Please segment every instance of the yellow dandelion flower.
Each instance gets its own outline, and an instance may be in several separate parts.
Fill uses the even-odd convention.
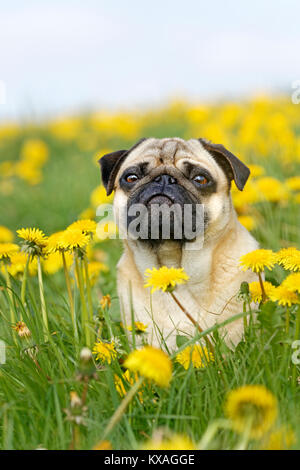
[[[40,170],[36,165],[29,161],[25,160],[22,160],[15,164],[15,172],[17,176],[25,181],[31,185],[35,185],[41,182],[42,178],[42,175]]]
[[[240,265],[242,266],[242,270],[245,271],[248,269],[250,269],[254,272],[258,273],[263,271],[265,268],[272,269],[275,264],[277,259],[275,253],[271,250],[262,249],[258,249],[244,255],[240,259]]]
[[[282,427],[272,432],[264,442],[262,448],[264,450],[286,450],[291,448],[296,442],[296,437],[294,433],[290,428]]]
[[[262,385],[245,385],[229,393],[225,404],[225,413],[232,423],[233,428],[236,432],[243,433],[250,425],[250,436],[257,439],[261,438],[273,425],[277,416],[277,400],[271,392]]]
[[[4,226],[0,226],[0,243],[9,243],[13,241],[14,237],[13,232]]]
[[[298,292],[300,295],[300,273],[292,273],[285,279],[281,285],[285,287],[288,290],[292,292]]]
[[[206,347],[199,344],[193,344],[195,345],[187,346],[186,348],[176,355],[176,362],[180,363],[186,370],[190,367],[190,363],[195,369],[205,368],[209,362],[214,362],[214,357],[213,353],[209,351]]]
[[[22,228],[17,231],[18,236],[24,240],[22,248],[24,251],[32,256],[41,254],[45,248],[47,244],[47,238],[44,233],[40,229],[32,228]]]
[[[137,334],[144,333],[146,330],[148,326],[148,325],[143,324],[142,322],[137,321],[135,322],[134,323],[135,327],[135,331]],[[126,329],[131,332],[133,330],[132,325],[128,325],[127,327],[126,325]]]
[[[291,190],[294,191],[300,191],[300,176],[297,176],[289,178],[285,181],[286,186]]]
[[[106,363],[111,364],[112,361],[116,359],[117,355],[117,352],[115,348],[115,344],[112,340],[112,342],[105,342],[101,340],[98,340],[94,345],[93,350],[93,354],[95,354],[97,360],[98,360],[103,363]]]
[[[88,265],[88,274],[90,281],[91,285],[94,285],[98,279],[101,272],[108,272],[108,266],[105,264],[101,262],[95,261],[91,261]]]
[[[47,239],[47,244],[45,249],[46,253],[54,253],[58,251],[62,250],[61,243],[61,239],[64,232],[65,231],[59,231],[49,236],[48,241]]]
[[[13,254],[19,251],[19,246],[15,244],[11,243],[0,243],[0,260],[6,258],[8,258]]]
[[[255,186],[251,180],[250,180],[245,188],[242,193],[239,191],[236,186],[233,186],[232,191],[232,197],[234,205],[234,206],[239,212],[243,212],[247,210],[248,206],[252,205],[258,202],[259,201],[259,197]]]
[[[33,228],[24,228],[17,230],[17,232],[18,236],[26,241],[31,242],[38,245],[45,246],[47,242],[47,238],[43,232],[39,229]]]
[[[80,219],[94,219],[96,217],[96,213],[94,208],[91,208],[89,207],[85,209],[79,214]]]
[[[20,125],[17,124],[13,122],[8,122],[5,124],[1,124],[0,129],[0,135],[1,139],[12,139],[16,137],[20,134]]]
[[[47,146],[42,140],[38,139],[29,139],[24,142],[21,151],[21,159],[29,161],[33,164],[39,166],[43,165],[47,160],[49,155],[49,151]]]
[[[71,224],[67,229],[67,230],[72,229],[79,229],[86,234],[90,235],[94,235],[95,234],[97,225],[95,221],[94,220],[86,219],[80,219],[82,220],[78,220]]]
[[[259,165],[255,164],[249,164],[248,166],[250,170],[251,177],[255,178],[258,177],[259,177],[265,174],[265,168]]]
[[[280,250],[277,254],[277,263],[283,266],[286,270],[295,271],[300,271],[300,251],[295,247],[288,247],[290,248],[285,248]]]
[[[273,301],[277,301],[279,305],[292,307],[291,306],[294,304],[299,304],[300,302],[300,298],[296,293],[291,291],[284,285],[281,285],[276,288],[273,291],[270,295],[270,299]]]
[[[258,303],[262,302],[262,294],[261,287],[259,282],[252,282],[250,283],[249,284],[249,289],[252,301]],[[271,283],[267,281],[263,281],[263,284],[266,295],[268,299],[273,292],[276,287],[271,284]]]
[[[128,369],[122,374],[122,378],[115,374],[114,379],[115,387],[117,391],[121,398],[125,396],[126,394],[126,390],[124,386],[124,381],[125,381],[130,385],[132,386],[134,382],[134,380],[130,374],[130,372]]]
[[[66,141],[70,141],[76,138],[81,132],[81,128],[82,124],[79,118],[75,117],[62,117],[50,123],[49,130],[55,138],[60,139]]]
[[[114,381],[116,389],[121,398],[125,396],[127,392],[124,385],[124,382],[128,384],[131,388],[138,379],[138,375],[137,373],[133,374],[132,375],[128,369],[122,374],[121,378],[117,375],[114,376]],[[141,404],[142,402],[142,392],[141,389],[138,393]]]
[[[142,447],[143,450],[196,450],[196,447],[189,437],[183,434],[172,434],[165,436],[163,432],[156,432],[152,438],[144,443]]]
[[[244,226],[247,230],[252,231],[256,226],[257,225],[255,220],[252,216],[246,215],[242,215],[238,217],[238,222],[239,220],[240,224]]]
[[[27,256],[24,252],[15,252],[17,253],[13,253],[10,257],[10,263],[7,267],[8,272],[11,276],[16,277],[19,275],[23,274],[25,269],[28,258],[28,254]],[[28,273],[32,276],[36,274],[37,267],[37,263],[35,259],[31,259],[29,262],[28,267]]]
[[[100,300],[100,304],[103,309],[108,308],[110,308],[111,304],[111,298],[109,294],[102,296],[102,298]]]
[[[64,250],[72,250],[78,248],[83,248],[87,246],[87,245],[90,241],[90,236],[82,232],[82,230],[78,229],[66,229],[62,234],[60,238],[59,243],[60,247]]]
[[[50,253],[42,262],[42,266],[44,271],[48,274],[54,274],[60,270],[63,266],[62,255],[58,252],[54,252],[56,253]]]
[[[172,376],[172,364],[169,358],[162,350],[149,346],[145,346],[144,348],[132,351],[124,362],[124,366],[133,372],[137,372],[144,377],[155,382],[158,385],[162,387],[168,387]]]
[[[23,338],[27,338],[31,336],[31,332],[23,321],[19,321],[12,327],[17,333],[19,337]]]
[[[262,200],[266,200],[272,202],[281,202],[287,200],[289,196],[289,192],[283,183],[275,178],[271,177],[264,177],[257,180],[256,183],[257,190]]]
[[[9,178],[13,176],[15,172],[15,168],[14,163],[13,161],[2,161],[0,164],[0,173],[2,178]]]
[[[112,450],[112,446],[110,442],[111,441],[106,440],[102,440],[104,441],[100,441],[99,443],[94,446],[92,450]]]
[[[101,185],[100,185],[92,192],[90,197],[91,205],[95,208],[103,204],[111,204],[113,200],[114,196],[114,193],[110,194],[112,195],[107,196],[105,187]]]
[[[181,284],[186,282],[189,278],[185,272],[183,268],[169,268],[165,266],[158,269],[154,268],[145,270],[146,281],[147,281],[144,285],[145,288],[152,287],[152,294],[155,290],[160,289],[164,292],[168,291],[170,292],[174,289],[177,284]]]

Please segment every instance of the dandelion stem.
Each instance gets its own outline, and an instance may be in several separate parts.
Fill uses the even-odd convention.
[[[133,303],[132,288],[132,284],[130,281],[130,303],[131,317],[132,335],[132,343],[133,349],[136,349],[136,336],[135,325],[134,310]],[[151,313],[152,311],[152,304],[151,306]],[[152,295],[151,298],[152,300]]]
[[[91,348],[91,343],[90,332],[88,322],[88,314],[86,305],[85,300],[84,290],[84,286],[82,270],[79,264],[77,255],[74,253],[76,273],[81,302],[81,309],[82,317],[81,315],[82,323],[82,328],[84,332],[86,345],[87,347]]]
[[[83,260],[83,262],[85,273],[86,288],[88,305],[89,309],[89,320],[91,326],[93,323],[93,313],[92,294],[91,287],[88,270],[88,265],[86,257],[84,257]],[[92,338],[92,342],[94,339],[95,338]]]
[[[300,305],[298,305],[298,307],[295,314],[296,314],[296,318],[295,333],[294,340],[296,341],[299,339],[300,335]],[[293,365],[292,376],[292,383],[295,387],[296,386],[297,378],[297,366],[296,362],[298,361],[295,361]]]
[[[247,316],[245,316],[243,318],[244,328],[244,332],[245,334],[248,325],[247,320]],[[246,313],[247,309],[246,308],[246,302],[243,302],[243,313]]]
[[[253,418],[250,418],[247,422],[245,426],[244,431],[243,433],[240,441],[235,449],[236,450],[245,450],[249,442],[250,437],[250,433],[252,426],[253,422]]]
[[[28,275],[28,271],[30,259],[30,255],[28,255],[27,258],[24,270],[22,279],[21,292],[21,300],[24,306],[25,303],[26,289]],[[22,321],[22,318],[21,319]]]
[[[69,450],[74,450],[79,449],[80,445],[80,430],[78,425],[76,424],[73,425],[72,434],[72,440],[69,448],[71,449]]]
[[[300,327],[300,306],[298,306],[296,313],[296,323],[295,336],[295,340],[298,340],[299,339]]]
[[[10,279],[6,264],[4,262],[4,271],[6,280],[9,303],[10,315],[11,323],[14,324],[16,320],[15,319],[15,314],[13,304],[13,297],[12,292]]]
[[[249,327],[253,325],[253,314],[251,306],[251,303],[249,299],[247,303],[248,304],[248,308],[250,313],[249,318]]]
[[[69,300],[70,309],[75,338],[78,339],[78,333],[76,321],[75,310],[73,297],[69,273],[64,252],[62,252],[62,256],[64,271],[66,282],[67,289]]]
[[[102,440],[104,440],[112,430],[122,417],[127,407],[140,387],[144,379],[143,377],[140,377],[134,384],[125,396],[121,403],[112,416],[105,429],[102,438]]]
[[[260,272],[258,272],[258,276],[261,289],[262,295],[262,303],[264,303],[265,302],[267,298],[263,282],[262,277]]]
[[[249,315],[249,311],[245,313],[240,313],[233,316],[220,323],[218,323],[207,329],[201,333],[200,332],[195,334],[194,338],[190,340],[189,340],[180,347],[178,348],[176,352],[172,353],[170,356],[171,359],[174,359],[178,353],[179,353],[183,350],[188,346],[193,345],[194,343],[207,335],[212,333],[217,330],[226,326],[231,323],[243,318],[243,316],[248,315]]]
[[[201,333],[203,333],[203,331],[200,326],[189,313],[183,306],[174,294],[175,293],[171,292],[170,293],[173,299],[179,307],[187,317],[193,324],[193,325],[197,327],[198,331]],[[211,352],[214,352],[214,349],[212,344],[208,338],[206,337],[204,337],[205,341],[207,346]]]
[[[289,334],[290,324],[290,311],[288,307],[287,306],[286,313],[286,334]]]
[[[39,289],[41,305],[42,314],[44,330],[44,335],[46,341],[47,339],[48,333],[49,333],[48,320],[45,301],[44,290],[42,274],[42,270],[40,256],[37,256],[38,276]]]
[[[85,379],[84,384],[82,395],[81,399],[82,405],[85,405],[87,396],[89,381],[88,379]]]
[[[216,433],[219,429],[228,429],[232,428],[229,421],[224,419],[218,419],[214,421],[207,427],[207,428],[199,443],[198,448],[200,450],[206,450],[213,439]]]

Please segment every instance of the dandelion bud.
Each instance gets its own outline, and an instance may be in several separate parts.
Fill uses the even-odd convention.
[[[92,353],[90,349],[86,347],[85,347],[81,350],[80,354],[80,358],[82,362],[87,363],[91,361],[92,359]]]
[[[70,407],[64,410],[66,414],[66,419],[69,421],[73,422],[78,425],[85,425],[85,420],[87,412],[87,407],[83,405],[81,398],[78,395],[75,391],[71,391],[70,394]]]
[[[108,308],[110,308],[111,304],[111,298],[109,294],[105,295],[100,299],[100,304],[103,309]]]
[[[94,364],[92,353],[90,349],[86,347],[85,347],[81,350],[80,354],[80,358],[77,376],[77,380],[87,382],[90,378],[95,377],[96,368]]]
[[[245,295],[249,295],[249,284],[246,282],[242,282],[240,288],[240,293]]]
[[[71,391],[73,392],[70,392],[70,402],[71,408],[74,408],[81,407],[82,403],[81,399],[75,391]]]

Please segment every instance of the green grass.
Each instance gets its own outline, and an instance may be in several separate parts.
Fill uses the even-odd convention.
[[[190,369],[186,372],[181,365],[174,363],[173,378],[167,390],[154,385],[145,389],[142,404],[136,396],[109,437],[114,449],[135,449],[160,426],[186,435],[198,442],[211,421],[224,416],[224,400],[227,392],[244,384],[263,384],[277,397],[279,409],[277,424],[292,427],[296,437],[294,448],[300,448],[299,384],[292,380],[293,372],[298,378],[300,370],[293,371],[291,344],[295,335],[295,307],[291,307],[291,324],[289,334],[285,332],[285,309],[269,302],[260,309],[257,323],[246,331],[245,340],[233,351],[229,350],[215,332],[215,361],[202,370]],[[38,285],[36,277],[29,278],[25,307],[20,300],[21,281],[12,279],[13,310],[18,318],[21,313],[32,334],[28,342],[17,337],[10,325],[10,301],[4,276],[0,276],[0,339],[6,343],[6,363],[0,366],[0,449],[34,449],[40,446],[49,449],[68,449],[72,441],[73,424],[67,419],[65,410],[70,407],[70,391],[76,391],[80,397],[85,385],[77,379],[80,367],[79,352],[85,344],[79,322],[79,342],[74,339],[63,272],[51,276],[44,275],[45,294],[51,335],[44,341]],[[58,143],[46,134],[42,134],[51,151],[51,157],[43,170],[44,181],[36,186],[29,186],[18,179],[14,180],[13,193],[1,195],[0,223],[14,230],[21,227],[38,227],[48,234],[63,229],[77,218],[79,213],[88,206],[90,193],[100,182],[100,172],[92,162],[92,153],[79,151],[75,144]],[[116,361],[111,366],[97,367],[96,378],[89,379],[86,403],[86,424],[79,427],[78,448],[91,449],[101,438],[104,429],[121,400],[114,386],[114,374],[121,374],[120,364]],[[102,320],[104,338],[109,338],[108,322],[114,334],[120,338],[125,356],[131,350],[119,323],[120,319],[116,287],[116,264],[122,249],[119,240],[100,244],[108,257],[109,272],[102,274],[93,290],[93,305],[97,327]],[[299,225],[299,205],[291,202],[284,206],[267,203],[256,206],[262,221],[253,233],[263,247],[277,249],[289,243],[300,246]],[[211,442],[210,447],[224,449],[234,448],[239,440],[237,434],[222,429]],[[274,159],[269,161],[268,173],[281,179],[284,171],[286,177],[299,173],[299,164],[287,171]],[[165,129],[158,125],[145,130],[152,135],[163,136],[173,134],[184,135],[184,131],[178,123]],[[1,145],[0,159],[14,159],[20,146],[21,139]],[[99,304],[99,290],[113,297],[112,307],[105,322]],[[267,273],[267,278],[278,284],[285,277],[282,268]],[[121,142],[106,142],[116,148],[129,144]],[[251,441],[248,448],[260,448],[261,442]],[[76,290],[76,312],[80,313],[80,299]]]

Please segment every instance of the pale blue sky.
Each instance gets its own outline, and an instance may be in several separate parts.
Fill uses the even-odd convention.
[[[153,105],[178,94],[193,99],[202,100],[218,97],[237,97],[258,91],[291,89],[291,83],[300,78],[300,2],[296,0],[252,0],[242,2],[237,0],[84,0],[11,0],[7,3],[2,0],[0,8],[0,81],[6,86],[6,104],[0,104],[0,118],[21,116],[32,117],[89,108],[114,107],[135,107],[142,104]]]

